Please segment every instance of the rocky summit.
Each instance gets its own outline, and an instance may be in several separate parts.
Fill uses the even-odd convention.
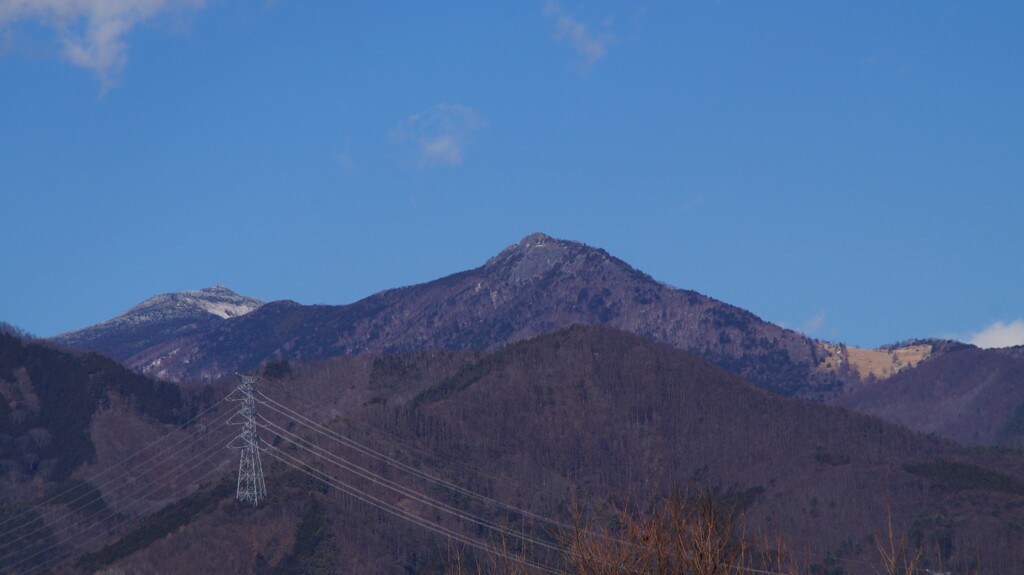
[[[199,290],[163,294],[150,298],[109,320],[86,328],[65,333],[51,338],[55,342],[69,347],[100,351],[116,359],[124,361],[139,351],[163,341],[190,336],[229,318],[243,316],[259,308],[264,302],[255,298],[240,295],[225,287],[218,285]]]

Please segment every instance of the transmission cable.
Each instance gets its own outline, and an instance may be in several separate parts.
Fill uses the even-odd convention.
[[[315,445],[311,445],[308,441],[261,417],[268,426],[276,430],[279,435],[295,445],[316,457],[322,457],[341,468],[381,486],[411,498],[424,504],[449,514],[499,533],[507,533],[506,529],[492,522],[469,513],[383,477],[369,470],[348,461]],[[564,551],[562,547],[522,534],[515,534],[516,537],[526,542],[558,552]]]
[[[194,434],[188,434],[178,439],[171,453],[156,453],[143,460],[137,468],[130,470],[124,467],[119,474],[109,478],[105,482],[93,486],[94,492],[88,491],[68,501],[56,501],[67,506],[70,511],[62,513],[53,509],[49,514],[44,510],[39,513],[41,519],[47,519],[51,522],[68,517],[74,514],[74,505],[81,502],[81,507],[102,499],[103,488],[107,487],[125,477],[129,477],[134,480],[147,474],[164,461],[175,457],[191,448],[198,439]],[[45,526],[44,520],[44,526],[0,545],[0,549],[7,548],[18,541],[41,531]],[[52,503],[60,496],[70,493],[80,486],[76,486],[48,498],[47,502]],[[210,425],[217,425],[223,420],[234,413],[227,412],[210,421]],[[14,526],[0,533],[0,539],[15,531],[20,527]],[[32,507],[22,512],[21,516],[28,514],[31,510],[44,505],[36,502]],[[116,465],[124,465],[131,457],[124,459]],[[164,434],[160,439],[166,438],[170,434]],[[133,456],[141,452],[139,449]]]
[[[425,480],[434,482],[456,492],[503,508],[537,520],[543,521],[564,529],[570,526],[564,523],[497,500],[462,487],[456,484],[425,472],[387,455],[379,452],[355,440],[348,438],[268,397],[257,389],[256,393],[261,396],[261,402],[273,411],[290,419],[294,419],[312,429],[363,454],[408,472]]]
[[[345,423],[358,428],[365,434],[375,434],[389,446],[415,452],[427,458],[437,458],[438,454],[411,444],[406,440],[380,429],[347,416],[344,416]],[[288,397],[308,408],[315,409],[316,404],[305,399],[292,388],[285,387],[282,383],[272,380],[262,380],[269,383]],[[457,461],[446,462],[446,466],[455,466],[472,473],[499,482],[505,482],[515,484],[514,480],[489,473]],[[543,486],[531,486],[531,490],[535,492],[541,490],[551,495],[556,495],[560,498],[566,495],[561,490],[557,491],[549,487]],[[436,481],[444,481],[445,480],[428,475],[424,478]],[[452,484],[450,488],[458,490],[458,485]],[[352,441],[358,440],[348,438]],[[496,504],[501,504],[499,500]],[[477,497],[474,493],[472,496]]]
[[[83,481],[91,483],[111,470],[124,464],[137,456],[159,444],[172,435],[172,431],[168,431],[152,442],[147,444],[128,456],[96,473]],[[38,501],[32,502],[28,508],[0,522],[0,529],[4,528],[7,524],[28,514],[34,507],[48,504],[68,494],[79,487],[76,485]],[[175,429],[184,429],[195,422],[202,416],[211,411],[225,400],[226,396],[213,403],[181,425],[174,425]],[[102,486],[110,485],[109,481]],[[1,537],[7,533],[0,533]],[[115,479],[121,477],[115,475]]]
[[[159,502],[145,502],[145,498],[150,496],[166,485],[172,484],[177,479],[191,473],[196,469],[208,463],[216,449],[223,449],[221,445],[214,443],[201,452],[198,460],[193,460],[192,464],[163,482],[154,482],[148,485],[143,485],[131,492],[127,497],[131,497],[146,510],[160,504]],[[110,510],[100,510],[90,514],[71,524],[52,532],[55,542],[10,566],[11,569],[30,561],[38,556],[62,545],[68,545],[67,550],[43,562],[48,564],[55,559],[60,560],[76,550],[76,546],[72,545],[68,542],[83,532],[78,531],[69,535],[62,540],[58,535],[77,528],[97,516],[104,513],[114,516],[117,512]],[[107,533],[116,532],[121,526],[145,516],[145,510],[118,522],[106,530]],[[200,474],[199,478],[206,478],[211,472],[216,470],[216,466],[208,468]],[[96,533],[89,537],[79,547],[99,537],[103,533]],[[182,467],[184,462],[172,468],[171,472]],[[0,561],[5,560],[12,554],[8,553]]]
[[[311,468],[305,463],[286,454],[278,448],[273,447],[265,451],[269,456],[293,469],[381,510],[418,525],[435,533],[488,553],[498,553],[506,558],[543,571],[552,574],[561,575],[562,572],[521,557],[517,557],[497,550],[477,541],[470,539],[455,531],[443,526],[433,524],[426,520],[401,508],[388,503],[373,496],[340,480],[329,474]]]

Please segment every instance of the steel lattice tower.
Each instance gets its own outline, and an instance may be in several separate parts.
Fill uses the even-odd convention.
[[[243,426],[239,434],[228,447],[240,449],[240,457],[236,498],[245,503],[251,503],[254,507],[267,497],[260,457],[260,440],[257,432],[255,390],[254,384],[258,377],[238,374],[242,381],[228,399],[242,402],[239,410],[231,419],[229,423]]]

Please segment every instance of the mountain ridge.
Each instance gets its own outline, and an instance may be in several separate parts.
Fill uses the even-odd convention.
[[[429,475],[536,514],[564,522],[572,495],[587,506],[631,496],[642,506],[667,493],[703,485],[739,507],[750,524],[775,530],[797,550],[809,552],[819,566],[843,566],[850,575],[867,574],[873,556],[870,535],[883,533],[889,516],[898,533],[908,533],[930,553],[937,546],[943,566],[975,567],[979,572],[1011,572],[1024,558],[1010,526],[1024,521],[1024,460],[1016,453],[972,450],[942,438],[925,436],[839,407],[780,397],[690,353],[603,324],[572,326],[486,352],[371,353],[333,357],[308,363],[276,362],[264,366],[258,388],[267,399],[259,411],[281,433],[301,424],[280,409],[281,404]],[[271,497],[254,510],[231,499],[238,459],[222,448],[238,430],[225,423],[236,406],[219,401],[236,383],[232,377],[206,386],[182,387],[183,396],[167,405],[213,410],[181,429],[136,414],[139,404],[117,398],[96,411],[87,429],[97,455],[71,477],[88,478],[109,468],[123,470],[125,457],[166,433],[192,447],[174,447],[151,474],[136,461],[127,466],[128,475],[113,484],[80,482],[101,497],[106,509],[82,529],[110,546],[77,543],[69,534],[58,534],[73,558],[54,572],[280,572],[302,531],[301,520],[312,497],[323,512],[318,524],[340,535],[313,554],[333,561],[337,571],[391,574],[441,572],[444,543],[335,489],[326,488],[267,457],[263,464]],[[435,508],[372,482],[346,476],[343,481],[403,510],[423,515],[433,524],[461,530],[458,520],[438,519]],[[428,490],[432,497],[486,518],[495,512],[454,492]],[[195,493],[207,502],[192,515],[179,516],[176,500],[200,485],[199,478],[216,484]],[[0,378],[30,391],[45,381],[40,370],[17,382],[17,363],[9,363]],[[166,505],[164,511],[132,520],[128,527],[108,532],[103,517],[130,517],[140,510]],[[160,471],[195,464],[197,453],[209,453],[208,466],[173,482]],[[264,428],[268,448],[289,451],[288,439]],[[391,473],[387,479],[414,488],[423,477]],[[345,457],[370,469],[364,453],[344,451]],[[25,487],[49,477],[49,486],[61,476],[25,477]],[[60,353],[74,364],[96,355]],[[327,460],[310,467],[339,475]],[[261,541],[254,546],[224,544],[228,540]],[[95,402],[76,402],[77,408],[91,411]],[[327,435],[318,446],[333,449]],[[43,530],[37,544],[49,546]],[[134,535],[156,531],[166,537]],[[152,493],[139,501],[133,493]]]
[[[506,345],[497,350],[465,355],[428,377],[416,377],[430,363],[415,354],[377,354],[371,370],[356,381],[322,372],[321,362],[295,368],[291,376],[263,383],[263,392],[284,402],[291,396],[319,404],[330,390],[365,387],[376,396],[334,416],[341,429],[361,424],[380,433],[379,438],[396,437],[422,453],[451,481],[472,481],[484,494],[548,516],[559,516],[567,502],[558,493],[574,492],[594,503],[629,493],[642,506],[651,495],[703,484],[743,502],[745,515],[756,525],[773,526],[802,549],[814,549],[815,555],[855,561],[873,557],[869,534],[880,533],[890,512],[898,532],[914,532],[923,542],[944,541],[943,564],[972,562],[974,547],[991,554],[992,562],[1022,557],[1004,523],[1019,515],[1023,467],[1019,456],[975,453],[946,439],[915,433],[878,419],[831,406],[780,397],[694,355],[607,325],[575,326]],[[950,481],[965,470],[996,479],[993,483]],[[348,365],[365,354],[324,360]],[[466,477],[446,465],[467,465]],[[319,385],[305,378],[304,373],[318,374]],[[1000,519],[989,516],[989,509],[999,509]],[[846,573],[861,573],[851,562]],[[321,407],[331,419],[329,404]],[[416,379],[414,387],[400,384]]]
[[[372,351],[411,351],[429,348],[485,350],[575,324],[604,323],[702,354],[764,385],[789,394],[814,394],[837,384],[816,373],[817,345],[809,338],[764,321],[749,312],[690,290],[670,288],[600,249],[536,233],[506,248],[481,266],[426,283],[387,290],[344,306],[265,306],[241,318],[227,320],[187,341],[178,341],[162,346],[161,353],[114,354],[131,365],[172,380],[214,379],[232,371],[250,368],[270,358],[309,360],[336,354]],[[272,340],[255,338],[252,333],[272,334]],[[764,357],[776,366],[765,369]]]
[[[57,337],[62,344],[101,350],[132,367],[171,380],[213,380],[233,371],[248,369],[272,359],[306,360],[367,351],[413,351],[431,348],[485,350],[575,324],[606,324],[696,353],[767,388],[788,395],[826,399],[859,386],[868,377],[888,376],[903,368],[895,353],[860,354],[874,367],[865,370],[841,357],[858,348],[828,344],[765,321],[748,311],[691,290],[668,286],[601,249],[580,242],[553,238],[538,231],[510,245],[478,267],[424,283],[385,290],[350,304],[306,306],[285,300],[262,305],[246,314],[217,321],[196,321],[179,329],[140,337],[127,334],[120,339]],[[931,347],[917,355],[916,362],[931,356]]]
[[[887,381],[870,383],[850,394],[836,398],[832,403],[860,412],[869,414],[920,431],[948,437],[966,445],[997,445],[1024,450],[1024,373],[1024,357],[994,349],[981,349],[963,344],[915,369],[896,374]]]
[[[860,575],[873,550],[867,538],[881,532],[889,515],[899,533],[912,533],[925,545],[940,541],[943,565],[967,565],[983,550],[984,571],[1011,572],[1024,558],[1010,526],[1024,520],[1024,460],[1017,453],[970,449],[833,406],[781,397],[685,351],[607,325],[574,326],[484,352],[369,353],[339,356],[308,363],[278,362],[264,366],[258,389],[268,398],[364,443],[422,471],[522,509],[564,521],[571,493],[592,505],[631,495],[643,503],[690,485],[704,485],[739,503],[753,524],[773,528],[799,548],[843,564],[851,575]],[[98,518],[82,529],[124,552],[115,553],[66,539],[74,558],[57,572],[90,572],[107,568],[129,572],[211,572],[273,572],[283,564],[292,540],[300,538],[299,518],[312,496],[323,506],[323,524],[344,535],[316,552],[357,573],[434,573],[440,571],[442,547],[426,533],[274,464],[270,457],[264,467],[273,496],[256,510],[233,502],[234,475],[197,494],[208,503],[194,515],[176,516],[177,505],[132,523],[144,531],[159,526],[169,536],[141,541],[131,530],[113,531]],[[71,457],[60,474],[51,465],[32,467],[32,453],[20,451],[40,434],[31,420],[15,430],[28,438],[8,445],[24,462],[20,475],[0,476],[0,482],[16,482],[16,489],[5,489],[0,508],[28,492],[50,491],[76,465],[72,478],[91,477],[109,467],[128,473],[114,484],[78,482],[101,496],[106,515],[130,517],[141,510],[159,508],[237,468],[237,459],[222,448],[238,430],[225,422],[237,406],[220,401],[235,385],[234,377],[203,386],[186,386],[139,414],[159,385],[94,354],[72,354],[56,349],[50,352],[83,380],[71,382],[77,389],[97,385],[98,398],[64,404],[43,401],[42,422],[47,410],[74,408],[95,447],[95,459]],[[55,361],[23,367],[24,349],[42,353],[44,348],[1,337],[12,349],[0,371],[0,390],[16,410],[18,398],[48,391]],[[168,450],[153,473],[124,459],[166,432],[188,444]],[[391,492],[368,480],[355,485],[394,505],[458,530],[458,522],[439,519],[415,499]],[[196,453],[213,453],[206,466],[166,486],[162,471],[195,464]],[[89,362],[97,362],[135,382],[124,388],[104,383]],[[259,412],[282,430],[293,430],[286,413],[268,403]],[[183,428],[140,415],[164,413],[177,423],[199,410],[206,413]],[[453,506],[468,504],[458,493],[430,492]],[[267,445],[287,449],[286,440],[265,429]],[[263,541],[260,555],[242,541]],[[39,545],[49,545],[45,528],[37,534]],[[388,478],[414,486],[397,474]],[[474,503],[474,513],[489,513]]]

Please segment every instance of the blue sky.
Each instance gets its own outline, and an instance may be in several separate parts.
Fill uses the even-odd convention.
[[[474,266],[535,230],[601,247],[662,281],[710,295],[816,337],[868,347],[915,337],[994,337],[988,344],[1024,343],[1024,226],[1024,4],[1017,2],[408,2],[185,0],[0,0],[0,239],[6,247],[0,271],[0,319],[44,336],[102,321],[153,295],[220,284],[260,299],[342,304],[384,289],[426,281]]]

